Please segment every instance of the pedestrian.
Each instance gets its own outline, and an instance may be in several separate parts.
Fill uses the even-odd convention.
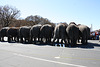
[[[98,29],[95,33],[96,39],[97,40],[99,40],[99,34]]]
[[[95,32],[94,31],[92,32],[93,40],[95,39]]]
[[[99,43],[100,41],[100,34],[99,36]]]
[[[100,29],[99,31],[99,43],[100,41]]]

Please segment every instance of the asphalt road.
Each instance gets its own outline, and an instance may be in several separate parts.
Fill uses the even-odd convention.
[[[56,46],[42,45],[26,44],[16,43],[0,42],[0,67],[100,67],[100,42],[97,40],[90,40],[88,45],[78,45],[75,47],[62,47]]]

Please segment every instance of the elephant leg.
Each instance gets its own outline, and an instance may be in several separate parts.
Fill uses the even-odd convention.
[[[41,38],[39,37],[38,36],[39,42],[41,42]]]
[[[57,43],[59,43],[59,37],[57,40]]]
[[[53,38],[52,46],[55,46],[55,42],[56,38]]]
[[[64,39],[61,39],[61,46],[63,46],[63,43]]]
[[[4,41],[4,37],[2,37],[2,41]]]
[[[46,38],[46,42],[48,45],[49,39],[49,38]]]
[[[48,38],[49,43],[51,43],[51,38]]]
[[[78,43],[80,43],[80,38],[77,39]]]
[[[74,39],[74,47],[77,43],[77,39]]]
[[[27,38],[26,37],[24,43],[26,43]]]
[[[8,42],[12,41],[11,40],[11,37],[9,35],[8,37]]]
[[[81,42],[83,44],[85,44],[85,38],[83,36]]]
[[[2,42],[2,38],[1,36],[1,40]]]
[[[1,40],[2,42],[2,38],[1,36]]]
[[[74,39],[71,39],[71,46],[74,46]]]
[[[28,43],[30,43],[30,38],[28,38]]]
[[[0,37],[0,42],[1,40],[1,35]]]
[[[37,42],[39,42],[39,38],[37,36]]]
[[[30,39],[30,43],[33,43],[33,37],[31,35]]]
[[[60,42],[59,41],[59,37],[57,40],[57,44],[58,46]]]
[[[88,39],[87,36],[85,42],[87,45],[88,41],[87,43]]]
[[[86,39],[86,45],[88,42],[87,41],[89,40]]]
[[[69,38],[66,40],[68,40],[68,44],[70,44],[71,43]]]
[[[56,38],[53,38],[53,43],[55,43]]]
[[[34,37],[34,42],[36,45],[36,37]]]
[[[11,37],[14,39],[11,41],[16,41],[16,37]]]
[[[20,42],[23,43],[23,37],[20,37]]]
[[[19,42],[19,37],[17,35],[17,42]]]
[[[40,40],[40,44],[44,43],[43,42],[43,38],[41,36]]]
[[[63,44],[63,40],[65,39],[61,39],[61,44]]]
[[[8,42],[11,42],[11,39],[9,35],[8,38]]]
[[[65,45],[65,47],[69,46],[67,45],[67,41],[68,40],[64,39]]]

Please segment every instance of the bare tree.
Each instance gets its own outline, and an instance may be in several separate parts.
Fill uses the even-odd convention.
[[[0,6],[0,23],[2,26],[3,27],[9,26],[10,24],[20,16],[20,11],[13,7],[6,5],[4,6]]]

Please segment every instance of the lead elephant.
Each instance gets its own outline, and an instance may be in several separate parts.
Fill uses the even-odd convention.
[[[43,43],[43,38],[47,39],[46,40],[46,43],[50,43],[51,41],[51,39],[53,36],[54,27],[53,26],[49,24],[47,24],[43,25],[40,29],[40,36]]]
[[[40,36],[40,29],[42,25],[34,25],[30,30],[30,34],[31,38],[30,36],[31,40],[30,38],[32,44],[33,40],[34,37],[34,43],[36,43],[36,41],[37,37],[39,42]]]
[[[19,42],[19,27],[12,27],[8,29],[7,32],[8,42],[12,42],[13,41],[13,37],[15,42]]]
[[[71,46],[75,46],[77,43],[77,41],[79,37],[79,28],[74,24],[70,24],[66,29],[68,36],[68,42]]]
[[[9,27],[3,27],[0,31],[0,40],[3,41],[4,41],[4,37],[7,37],[7,29],[8,31]]]
[[[21,28],[20,26],[19,32],[20,42],[22,43],[26,43],[28,41],[29,43],[30,39],[30,31],[31,27],[29,26],[30,27],[26,26],[22,26]],[[23,38],[24,38],[24,39],[23,40]]]
[[[84,25],[80,25],[78,26],[80,31],[80,32],[79,36],[80,35],[82,45],[83,44],[87,44],[87,41],[90,36],[90,28],[88,26]]]
[[[63,43],[63,40],[65,42],[65,46],[67,46],[67,40],[66,42],[67,36],[67,34],[66,29],[68,25],[67,23],[65,24],[61,23],[57,25],[54,30],[53,43],[54,43],[57,38],[57,42],[59,43],[59,39],[61,39],[61,43]]]

